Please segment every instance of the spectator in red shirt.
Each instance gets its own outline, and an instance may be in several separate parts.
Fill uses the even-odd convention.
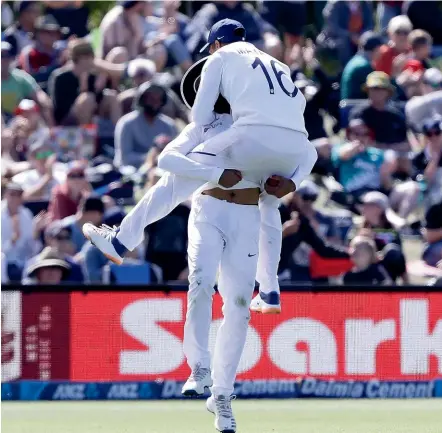
[[[19,63],[20,67],[34,77],[41,87],[45,89],[49,76],[52,71],[61,66],[61,56],[62,52],[61,48],[57,48],[57,41],[59,46],[63,36],[69,32],[69,29],[60,27],[58,23],[54,17],[50,15],[40,16],[36,21],[34,35],[34,42],[23,50],[19,58]]]
[[[66,217],[76,214],[81,200],[85,194],[91,192],[91,187],[85,176],[85,170],[83,165],[79,163],[74,163],[68,172],[66,182],[55,187],[53,190],[49,205],[49,212],[51,221],[60,220]]]
[[[399,15],[391,19],[388,25],[388,33],[389,39],[388,43],[381,46],[379,58],[375,61],[375,69],[386,73],[391,76],[392,72],[394,59],[399,55],[405,53],[409,50],[408,37],[413,28],[411,23],[407,16],[403,15]]]

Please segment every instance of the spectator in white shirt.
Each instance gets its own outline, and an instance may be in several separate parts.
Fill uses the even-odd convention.
[[[66,178],[66,165],[56,162],[56,155],[46,136],[42,136],[30,146],[27,158],[31,165],[31,169],[18,174],[13,177],[13,182],[20,185],[24,192],[23,200],[49,200],[52,190],[55,186],[64,182]]]
[[[23,191],[20,185],[11,183],[6,186],[5,197],[1,204],[1,251],[5,254],[7,262],[7,268],[9,280],[13,282],[21,280],[22,270],[25,263],[28,259],[37,253],[41,245],[34,233],[34,226],[32,213],[28,209],[23,206]],[[39,231],[35,230],[36,234]]]

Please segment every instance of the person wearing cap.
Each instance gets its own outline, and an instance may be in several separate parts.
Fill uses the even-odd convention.
[[[245,41],[246,36],[244,26],[238,21],[225,19],[213,24],[204,51],[208,48],[211,54],[205,63],[201,75],[201,81],[191,113],[193,120],[198,127],[210,124],[215,120],[213,109],[220,94],[228,101],[231,107],[234,123],[233,127],[202,144],[195,150],[198,155],[199,162],[216,165],[228,165],[235,168],[255,173],[249,179],[249,184],[259,185],[259,179],[267,178],[278,172],[284,178],[291,178],[294,172],[298,172],[302,178],[308,175],[317,159],[317,153],[312,144],[308,141],[303,114],[305,107],[305,98],[293,84],[288,67]],[[238,76],[242,76],[245,80],[238,80]],[[292,142],[298,143],[294,148]]]
[[[375,70],[384,72],[389,75],[392,75],[393,63],[395,58],[399,55],[405,53],[410,49],[408,41],[408,36],[413,29],[412,23],[406,15],[400,15],[392,18],[388,24],[388,33],[389,39],[387,44],[381,45],[379,57],[374,64]]]
[[[109,89],[97,89],[98,78],[94,73],[94,53],[92,45],[86,39],[76,39],[68,43],[68,51],[71,60],[63,67],[55,70],[50,76],[48,85],[49,93],[54,104],[54,115],[57,125],[65,126],[80,125],[88,125],[94,123],[94,115],[110,119],[114,125],[121,116],[121,108],[117,98],[117,91]]]
[[[326,38],[330,38],[339,49],[339,59],[344,66],[347,63],[357,49],[361,44],[362,35],[366,32],[373,30],[374,26],[372,6],[370,2],[366,1],[334,1],[328,0],[323,10],[324,23],[323,32]]]
[[[350,113],[350,119],[356,118],[363,119],[368,128],[373,132],[373,136],[376,147],[386,150],[390,149],[396,152],[407,152],[411,149],[407,139],[406,131],[407,129],[405,117],[401,111],[393,104],[388,103],[395,91],[395,89],[391,82],[390,78],[386,73],[378,71],[374,71],[367,76],[366,82],[364,88],[368,94],[368,101],[365,103],[353,108]]]
[[[91,186],[86,177],[84,165],[78,162],[73,162],[68,169],[66,176],[66,181],[58,185],[53,188],[49,203],[48,211],[50,215],[50,219],[53,221],[62,219],[77,213],[81,200],[85,195],[91,192]]]
[[[32,213],[28,209],[23,206],[23,191],[20,185],[13,183],[9,183],[6,187],[5,196],[1,203],[1,250],[6,256],[8,267],[9,281],[20,281],[23,267],[26,261],[39,251],[40,243],[34,236],[34,226]]]
[[[14,176],[13,181],[21,185],[24,191],[24,196],[25,200],[49,200],[53,188],[65,180],[65,168],[63,164],[56,161],[56,155],[48,137],[44,135],[34,142],[30,147],[27,154],[27,158],[31,166],[30,170],[25,171]]]
[[[26,284],[49,285],[57,285],[67,281],[71,267],[62,257],[57,250],[50,247],[47,247],[36,257],[34,263],[29,266],[26,270],[27,278],[24,282]]]
[[[35,28],[35,23],[41,12],[41,7],[38,1],[29,1],[26,0],[22,1],[14,1],[14,11],[17,16],[17,22],[5,30],[3,39],[11,45],[11,47],[13,56],[18,56],[25,47],[32,44],[32,39],[31,37]]]
[[[282,44],[279,38],[277,30],[270,24],[254,9],[252,5],[239,1],[227,1],[217,1],[203,5],[199,11],[195,14],[185,31],[190,36],[187,45],[194,48],[194,56],[198,53],[197,47],[201,47],[201,41],[205,38],[204,33],[209,29],[217,22],[223,19],[231,19],[242,23],[248,36],[247,40],[258,48],[278,59],[282,59],[283,51]]]
[[[53,252],[58,254],[59,258],[65,261],[70,267],[68,274],[65,279],[66,282],[80,284],[84,282],[85,280],[81,265],[74,260],[75,248],[71,238],[71,234],[70,230],[63,226],[62,221],[56,221],[46,226],[44,230],[44,241],[45,245],[53,250]],[[41,256],[38,254],[27,261],[24,270],[22,284],[32,284],[32,279],[29,274],[29,270],[38,261]]]
[[[361,35],[359,46],[359,51],[350,60],[344,68],[341,80],[341,99],[365,99],[366,97],[363,87],[368,75],[373,71],[373,66],[380,54],[380,48],[383,42],[381,36],[373,32],[369,31]]]
[[[406,267],[406,260],[402,248],[402,244],[397,223],[396,214],[392,211],[388,197],[384,194],[378,191],[371,191],[361,197],[362,204],[360,208],[362,219],[359,225],[355,229],[350,232],[349,237],[353,238],[355,234],[372,239],[375,242],[377,251],[382,259],[380,262],[390,276],[391,280],[396,282],[399,277],[405,285],[409,282]]]
[[[14,114],[18,106],[23,99],[30,99],[35,101],[39,106],[46,121],[49,126],[53,126],[53,108],[51,100],[39,86],[33,77],[27,73],[13,66],[14,56],[12,47],[8,42],[2,41],[1,46],[1,104],[2,114],[9,120]]]
[[[23,49],[19,56],[18,65],[24,70],[34,77],[41,87],[45,88],[50,75],[55,69],[61,66],[61,57],[62,51],[56,47],[56,43],[62,39],[62,37],[68,34],[69,29],[61,27],[52,15],[48,15],[38,17],[35,24],[34,42]]]
[[[217,170],[191,160],[187,155],[202,141],[221,133],[232,125],[229,106],[222,97],[215,105],[217,120],[210,125],[199,127],[194,123],[185,128],[178,138],[169,144],[160,156],[159,166],[177,174],[166,174],[147,193],[123,221],[118,229],[100,228],[87,224],[82,228],[84,233],[108,258],[121,265],[125,251],[134,249],[143,239],[145,227],[162,217],[188,197],[191,191],[203,186],[201,197],[195,204],[189,227],[189,278],[190,284],[189,305],[194,306],[189,313],[185,329],[185,354],[194,373],[185,384],[182,392],[186,395],[196,395],[204,392],[204,388],[212,384],[210,373],[210,356],[206,348],[208,327],[200,324],[210,320],[211,300],[218,267],[222,257],[222,266],[219,289],[224,296],[226,321],[224,337],[219,337],[214,376],[214,393],[230,407],[230,400],[236,369],[242,351],[247,326],[248,306],[253,295],[251,288],[255,277],[257,259],[263,262],[257,277],[261,284],[262,303],[255,311],[274,313],[280,312],[279,289],[277,278],[281,230],[280,218],[275,197],[265,195],[259,200],[259,190],[252,188],[237,189],[236,184],[241,178],[236,170]],[[191,68],[183,81],[183,98],[189,106],[193,103],[203,64],[201,60],[199,70]],[[263,229],[260,234],[250,216],[256,213],[258,201],[260,203]],[[220,420],[217,414],[216,421],[218,428],[223,422],[236,431],[233,415],[225,420]],[[235,335],[235,340],[229,340],[229,351],[224,350],[225,335]],[[230,219],[237,221],[234,237],[228,228]],[[258,242],[262,244],[261,254],[250,250],[250,245],[258,246]],[[215,402],[213,398],[207,403],[210,411],[217,411]],[[239,304],[234,301],[237,295],[245,299]],[[219,177],[222,188],[216,186],[214,179]],[[204,217],[204,222],[198,218],[199,211]],[[219,376],[227,369],[228,377]],[[228,329],[235,329],[234,334]]]

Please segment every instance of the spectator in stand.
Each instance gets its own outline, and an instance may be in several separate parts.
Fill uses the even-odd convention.
[[[351,1],[329,0],[323,10],[324,24],[323,32],[329,39],[333,40],[339,51],[339,59],[344,66],[361,46],[362,35],[374,28],[372,5],[367,1]]]
[[[383,151],[372,146],[372,133],[368,127],[362,119],[352,119],[347,129],[347,136],[348,142],[341,146],[334,148],[332,154],[332,160],[336,170],[336,178],[342,185],[345,191],[341,192],[336,192],[332,194],[332,199],[341,204],[350,207],[354,211],[356,210],[354,206],[367,191],[376,190],[388,190],[392,187],[391,170],[389,162],[385,161]]]
[[[226,18],[236,20],[242,23],[246,31],[247,41],[250,42],[260,49],[278,59],[282,59],[283,55],[283,47],[275,28],[263,19],[253,6],[244,2],[227,0],[205,4],[195,15],[190,22],[186,32],[189,36],[188,46],[192,47],[194,55],[198,55],[200,47],[206,43],[206,32],[216,22]]]
[[[411,0],[413,1],[405,1],[403,7],[403,12],[409,17],[415,29],[421,29],[429,33],[434,40],[435,45],[442,45],[442,34],[441,30],[442,12],[439,2],[433,1]]]
[[[155,65],[151,60],[145,59],[135,59],[128,64],[127,73],[132,82],[132,87],[122,92],[117,96],[122,108],[123,115],[127,114],[133,110],[133,106],[136,96],[138,87],[142,85],[143,83],[152,81],[156,73]],[[167,96],[167,101],[164,107],[162,108],[161,113],[173,119],[180,119],[187,124],[189,121],[189,112],[180,99],[172,90],[167,88],[166,90]]]
[[[341,99],[366,99],[366,94],[364,91],[363,86],[366,81],[367,77],[373,70],[373,65],[377,60],[380,54],[380,48],[382,45],[382,41],[381,37],[372,32],[366,32],[360,37],[359,49],[358,53],[348,62],[343,71],[341,82]]]
[[[376,191],[366,193],[362,198],[361,214],[363,218],[360,226],[356,231],[356,235],[370,238],[375,242],[377,250],[380,254],[381,260],[380,262],[389,275],[392,281],[396,281],[400,277],[405,285],[408,283],[408,276],[406,270],[406,262],[405,257],[402,251],[402,243],[398,232],[394,224],[394,215],[391,211],[388,198],[385,194]]]
[[[281,258],[278,271],[280,279],[296,281],[310,281],[309,258],[305,256],[305,247],[302,247],[301,252],[304,250],[303,257],[296,254],[300,245],[306,244],[312,248],[312,250],[322,258],[329,259],[348,259],[349,256],[345,248],[327,243],[322,236],[323,233],[332,235],[335,238],[335,233],[331,223],[326,219],[322,221],[322,224],[315,218],[304,215],[303,206],[306,202],[314,202],[317,195],[317,187],[312,188],[311,185],[305,189],[301,189],[304,198],[299,197],[298,193],[293,193],[283,197],[280,209],[282,224],[282,241]]]
[[[189,206],[185,204],[180,204],[166,217],[145,228],[145,235],[146,261],[157,265],[162,269],[164,281],[179,280],[183,280],[187,278],[187,243],[188,239],[187,228],[190,211]],[[149,172],[148,177],[147,188],[153,187],[160,178],[164,172],[159,168],[155,168]]]
[[[413,97],[405,106],[406,117],[408,122],[414,130],[420,132],[422,128],[424,121],[432,118],[435,114],[442,113],[442,72],[435,68],[430,68],[424,72],[420,86],[420,96]]]
[[[190,20],[186,17],[177,11],[181,1],[170,0],[170,1],[163,1],[162,16],[153,16],[153,10],[152,3],[146,2],[145,13],[146,17],[145,22],[145,41],[148,48],[160,45],[165,49],[166,53],[165,63],[162,67],[169,68],[179,65],[184,73],[192,64],[191,56],[184,42],[185,36],[183,32],[185,28]]]
[[[5,197],[2,201],[1,216],[1,250],[6,255],[9,281],[16,282],[21,280],[23,268],[27,260],[37,253],[41,245],[38,240],[38,236],[35,236],[33,218],[32,214],[28,209],[23,206],[23,191],[20,185],[10,183],[6,186]]]
[[[113,63],[123,63],[141,56],[148,56],[155,62],[157,70],[162,70],[167,60],[167,52],[163,45],[157,44],[150,46],[146,44],[144,32],[145,32],[145,22],[144,17],[146,8],[150,8],[149,2],[139,1],[120,1],[118,5],[111,9],[105,16],[100,24],[100,28],[102,36],[98,57],[105,59]]]
[[[19,56],[19,66],[33,77],[42,88],[45,89],[50,75],[54,70],[61,66],[62,58],[61,60],[62,51],[57,47],[56,43],[60,41],[62,37],[68,33],[69,29],[60,27],[54,17],[49,15],[39,17],[36,21],[34,35],[34,41],[22,50]]]
[[[394,93],[394,87],[391,83],[389,76],[385,72],[375,71],[367,76],[365,87],[368,94],[368,99],[367,103],[353,109],[350,114],[350,118],[362,119],[368,128],[373,132],[374,145],[383,150],[392,149],[398,152],[408,152],[410,148],[407,138],[405,117],[402,112],[388,102]]]
[[[58,125],[86,125],[94,123],[94,115],[109,118],[115,124],[121,116],[121,107],[117,100],[117,95],[114,90],[98,88],[96,77],[93,72],[94,64],[94,53],[91,44],[85,40],[79,39],[70,42],[68,48],[71,60],[63,67],[54,71],[50,78],[49,91],[54,104],[55,119]]]
[[[378,263],[376,252],[376,244],[372,239],[360,236],[356,236],[350,243],[350,253],[354,266],[352,270],[346,273],[343,277],[343,283],[346,285],[390,285],[392,282],[388,274],[381,264]]]
[[[146,82],[139,87],[137,96],[135,102],[136,109],[130,113],[124,116],[118,121],[115,132],[115,153],[114,164],[118,167],[129,165],[138,168],[144,163],[147,154],[149,150],[153,145],[156,137],[160,135],[165,135],[173,138],[178,134],[175,126],[173,120],[160,113],[166,103],[167,97],[167,93],[164,87],[151,82]]]
[[[442,259],[442,201],[433,205],[427,212],[425,218],[425,227],[423,231],[424,238],[427,243],[422,256],[423,260],[430,266],[437,266]]]
[[[79,284],[84,282],[84,275],[81,266],[75,262],[73,256],[75,252],[75,247],[71,239],[71,234],[69,230],[62,226],[61,220],[48,225],[44,232],[44,238],[46,246],[50,247],[59,254],[60,258],[66,261],[70,268],[69,272],[66,278],[66,282],[76,283]],[[26,264],[23,279],[23,284],[32,284],[32,280],[28,273],[28,269],[35,264],[39,257],[39,254],[29,260]]]
[[[429,59],[431,54],[433,41],[431,36],[426,32],[420,29],[416,29],[411,32],[408,37],[408,43],[411,48],[411,52],[402,54],[396,57],[393,63],[393,75],[397,75],[396,71],[400,71],[404,69],[405,62],[410,59],[414,59],[420,61],[426,69],[430,68],[431,66]]]
[[[393,17],[388,24],[388,33],[389,39],[387,44],[381,45],[379,57],[374,63],[376,71],[382,71],[389,75],[392,75],[393,63],[395,58],[400,54],[407,53],[409,49],[408,36],[413,28],[411,23],[407,16],[403,15]]]
[[[65,261],[58,251],[50,247],[46,247],[35,259],[35,261],[26,271],[29,279],[24,281],[25,284],[50,285],[58,285],[62,283],[67,282],[71,269],[70,265]]]
[[[16,110],[23,99],[30,99],[35,101],[39,106],[43,116],[48,125],[51,126],[54,124],[53,117],[53,107],[50,99],[29,74],[12,66],[14,61],[14,57],[11,45],[7,42],[1,42],[1,106],[2,114],[8,122],[14,115]]]
[[[442,202],[442,119],[441,115],[435,115],[424,122],[422,130],[426,140],[425,148],[414,157],[413,164],[426,186],[425,199],[427,207],[437,203]]]
[[[74,35],[79,38],[83,38],[89,34],[88,28],[89,8],[84,3],[86,2],[81,0],[59,1],[49,0],[51,1],[44,1],[46,8],[46,13],[52,15],[61,26],[69,29],[68,37]]]
[[[302,0],[288,1],[272,1],[266,0],[262,2],[262,7],[261,14],[263,19],[278,29],[283,36],[285,51],[284,61],[288,64],[291,57],[294,46],[303,44],[303,34],[307,19],[307,12],[306,1]]]
[[[83,197],[87,194],[91,193],[91,185],[87,180],[85,174],[85,168],[83,164],[79,163],[73,163],[67,173],[65,182],[56,186],[52,192],[48,210],[52,221],[59,220],[75,214],[78,212],[78,208]]]
[[[402,1],[394,0],[396,1],[384,1],[382,0],[378,2],[376,13],[378,24],[378,26],[383,33],[390,32],[389,28],[390,24],[397,16],[401,14],[402,10]]]
[[[75,252],[78,253],[86,242],[86,240],[82,232],[82,228],[85,223],[89,222],[97,226],[101,225],[103,221],[103,217],[105,210],[105,205],[103,199],[100,197],[90,196],[82,199],[76,214],[67,217],[61,220],[64,228],[70,230],[72,238],[72,241],[75,247]]]
[[[417,184],[411,181],[393,185],[392,175],[396,167],[396,163],[381,150],[372,146],[372,133],[362,119],[352,119],[347,130],[347,137],[349,142],[334,149],[332,155],[332,160],[336,169],[336,179],[343,185],[344,191],[333,192],[331,198],[338,203],[349,208],[354,212],[358,212],[357,205],[365,194],[370,191],[383,191],[391,194],[391,200],[399,215],[398,219],[407,217],[416,206],[420,192]]]
[[[49,200],[53,188],[64,181],[66,176],[66,172],[64,164],[56,163],[56,155],[47,137],[42,137],[30,146],[27,158],[30,163],[30,170],[25,171],[14,176],[13,181],[21,186],[24,192],[23,197],[26,200]]]
[[[41,12],[41,7],[38,1],[16,1],[14,4],[14,10],[17,15],[17,22],[5,30],[3,39],[11,45],[11,52],[13,56],[18,56],[23,49],[32,43],[31,35],[34,33],[35,27],[35,23]]]
[[[413,59],[409,59],[405,64],[403,69],[401,73],[395,77],[395,81],[397,93],[396,97],[400,102],[407,101],[415,96],[419,96],[421,92],[421,84],[425,70],[425,68],[421,62],[417,60]]]
[[[3,186],[3,178],[11,178],[15,175],[22,172],[30,169],[30,163],[27,161],[19,161],[18,153],[14,145],[14,136],[11,128],[2,127],[1,132],[1,162],[2,184]]]

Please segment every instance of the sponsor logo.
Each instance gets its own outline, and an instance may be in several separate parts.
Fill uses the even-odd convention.
[[[86,397],[85,389],[86,391],[86,384],[61,384],[56,387],[51,400],[84,400]]]
[[[434,381],[418,382],[380,382],[379,380],[363,381],[327,381],[310,378],[305,379],[300,387],[299,397],[337,398],[426,398],[433,397],[434,393]]]
[[[138,383],[129,383],[127,384],[112,384],[106,396],[106,399],[116,399],[120,400],[131,399],[136,399],[139,397],[138,388]]]
[[[365,381],[372,379],[389,380],[430,380],[442,375],[442,296],[437,293],[424,294],[374,293],[349,293],[319,294],[287,293],[282,295],[283,313],[277,316],[252,315],[245,349],[239,365],[238,380],[250,380],[271,378],[289,380],[309,376],[324,380]],[[92,293],[85,296],[74,294],[72,301],[72,320],[74,332],[71,337],[71,380],[185,380],[189,373],[182,349],[183,327],[185,316],[186,301],[184,292],[169,295],[137,293],[118,294],[114,293]],[[221,299],[215,295],[214,304],[214,318],[209,335],[210,346],[213,350],[217,330],[221,322]],[[100,356],[100,364],[90,362]],[[108,302],[102,302],[105,295]]]

